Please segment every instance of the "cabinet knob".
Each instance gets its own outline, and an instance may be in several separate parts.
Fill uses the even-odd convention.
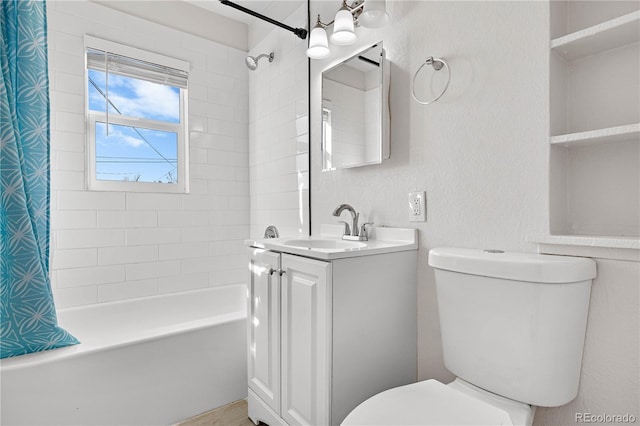
[[[268,271],[269,275],[272,275],[277,272],[279,275],[280,276],[281,276],[286,273],[286,271],[282,269],[275,269],[270,267]]]

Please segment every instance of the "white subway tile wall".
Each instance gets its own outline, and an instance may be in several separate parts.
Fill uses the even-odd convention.
[[[245,52],[131,16],[88,1],[49,1],[48,18],[51,106],[52,209],[51,214],[52,246],[52,285],[57,307],[76,306],[244,282],[246,273],[243,240],[249,237],[249,214],[248,71],[244,64]],[[159,194],[87,191],[85,181],[84,62],[83,39],[84,33],[187,61],[191,64],[189,87],[190,171],[190,194]]]
[[[267,225],[276,225],[282,236],[306,235],[309,227],[308,132],[308,61],[306,55],[307,43],[286,31],[274,29],[249,52],[253,56],[274,51],[274,60],[270,63],[264,58],[260,60],[258,68],[249,74],[249,155],[251,238],[262,237]],[[303,4],[283,22],[298,28],[302,22],[306,22],[306,5]],[[245,207],[246,200],[232,196],[230,202],[232,207]]]

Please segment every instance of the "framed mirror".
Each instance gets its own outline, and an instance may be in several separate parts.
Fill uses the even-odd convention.
[[[324,171],[378,164],[389,157],[389,139],[390,117],[388,104],[389,84],[389,64],[386,60],[382,42],[369,47],[322,73],[322,159]]]

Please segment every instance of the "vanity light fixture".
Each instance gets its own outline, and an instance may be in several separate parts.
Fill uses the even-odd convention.
[[[384,26],[389,20],[389,16],[386,12],[386,4],[385,0],[356,0],[350,5],[347,4],[346,0],[342,0],[342,5],[336,14],[334,20],[326,24],[321,21],[320,15],[317,16],[317,21],[310,34],[309,46],[307,50],[307,57],[314,59],[322,59],[328,57],[330,52],[327,35],[326,28],[333,25],[333,31],[330,37],[332,43],[338,45],[350,45],[356,42],[357,38],[355,31],[355,26],[361,25],[368,28],[379,28]]]

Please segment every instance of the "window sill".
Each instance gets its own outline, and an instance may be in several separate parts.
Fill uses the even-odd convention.
[[[143,193],[154,193],[159,194],[163,193],[170,194],[188,194],[189,190],[184,185],[163,183],[142,182],[122,181],[95,181],[89,183],[88,190],[100,192],[120,192]]]

